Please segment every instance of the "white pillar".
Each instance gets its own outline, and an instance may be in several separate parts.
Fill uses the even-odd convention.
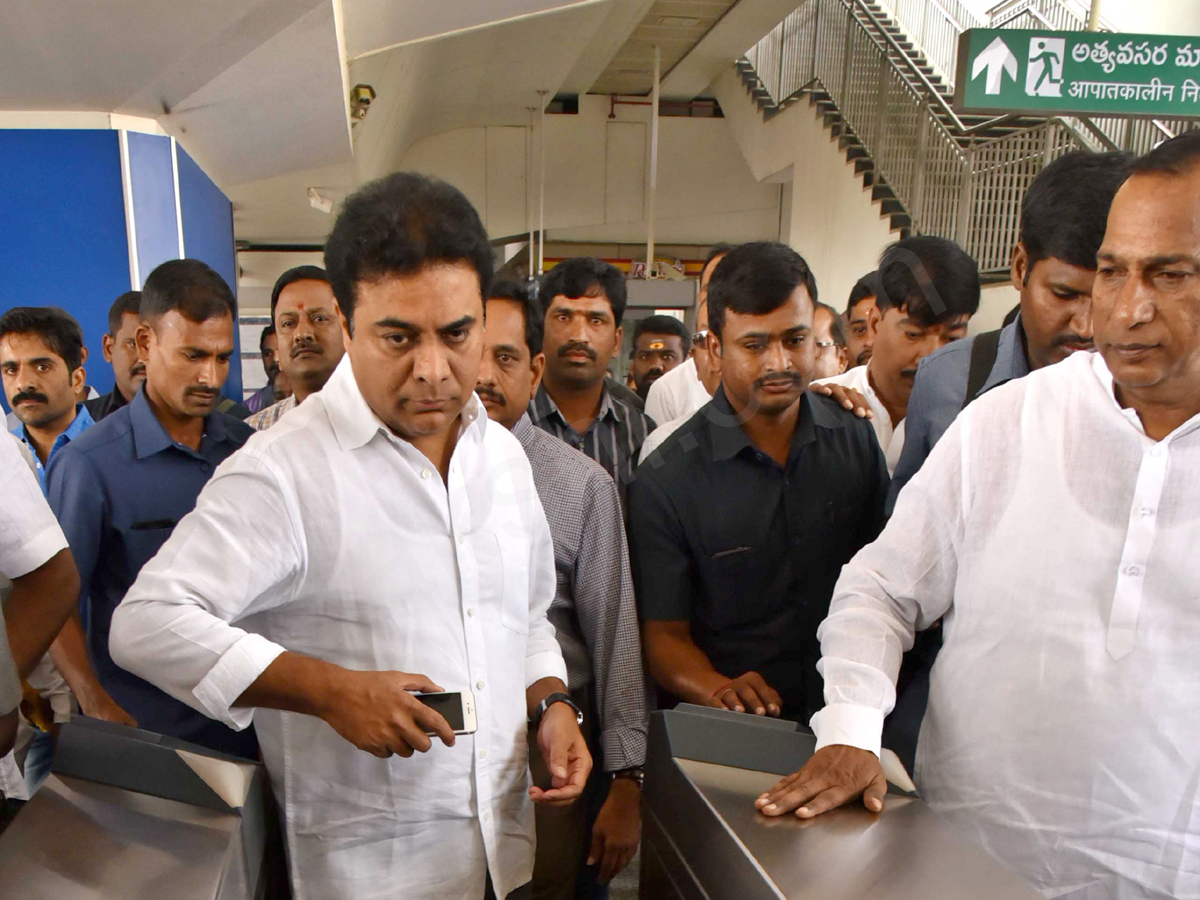
[[[540,157],[539,213],[538,240],[538,265],[537,270],[539,278],[544,271],[544,260],[545,226],[544,222],[545,174],[546,159],[545,150],[545,111],[547,90],[538,91],[541,102]]]
[[[661,55],[660,48],[656,45],[654,49],[654,62],[651,109],[651,137],[649,183],[647,203],[647,238],[646,261],[646,278],[651,277],[654,268],[655,254],[655,227],[656,205],[657,169],[659,134],[659,114]]]

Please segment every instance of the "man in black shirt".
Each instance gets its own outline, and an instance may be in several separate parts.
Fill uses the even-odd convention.
[[[110,307],[108,318],[109,332],[103,336],[102,349],[105,360],[113,366],[115,384],[110,392],[94,399],[86,401],[85,405],[94,421],[98,422],[130,402],[145,380],[145,365],[139,358],[135,339],[140,320],[141,291],[128,291],[119,296]]]
[[[630,540],[636,594],[641,610],[645,651],[652,677],[666,691],[683,701],[806,721],[823,703],[816,629],[826,615],[834,584],[843,565],[881,530],[888,483],[886,465],[869,421],[845,411],[835,401],[806,391],[814,365],[813,319],[817,285],[804,260],[784,244],[757,242],[736,247],[718,266],[709,285],[709,354],[723,382],[715,397],[641,464],[629,492]]]

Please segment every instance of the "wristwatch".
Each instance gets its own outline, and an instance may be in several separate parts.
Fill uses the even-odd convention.
[[[576,712],[577,725],[582,726],[584,719],[583,713],[567,694],[559,692],[550,694],[539,704],[535,710],[530,723],[535,732],[540,727],[540,723],[547,709],[555,703],[564,703]]]
[[[644,785],[645,773],[644,767],[640,766],[636,766],[625,769],[612,772],[611,776],[614,780],[620,778],[631,780],[637,785],[639,791],[643,789]]]

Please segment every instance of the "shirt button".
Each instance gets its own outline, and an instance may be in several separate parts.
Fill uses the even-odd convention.
[[[421,473],[421,479],[429,479],[431,476],[431,471],[428,469],[423,469]]]
[[[1138,577],[1141,573],[1141,569],[1135,565],[1131,565],[1126,568],[1125,574],[1131,577]]]
[[[793,537],[791,540],[792,546],[797,547],[801,546],[802,539],[799,537]]]
[[[481,749],[479,752],[479,757],[482,761],[482,759],[486,759],[487,753],[486,749]],[[486,819],[486,814],[485,817]]]
[[[485,683],[482,679],[476,682],[476,688],[482,691],[485,687]]]
[[[1159,445],[1155,445],[1150,451],[1150,456],[1153,458],[1160,458],[1163,454],[1163,448]]]
[[[476,613],[475,608],[471,607],[472,608],[468,608],[467,613],[468,617],[474,617]]]
[[[460,533],[458,536],[458,542],[461,544],[465,544],[466,539],[465,535]]]
[[[201,467],[202,471],[206,473],[210,472],[212,468],[210,464],[206,462],[207,463],[202,463]]]

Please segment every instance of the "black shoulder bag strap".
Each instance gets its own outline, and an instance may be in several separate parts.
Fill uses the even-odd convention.
[[[978,334],[973,343],[970,356],[967,389],[961,409],[965,409],[980,393],[997,359],[1001,330]]]

